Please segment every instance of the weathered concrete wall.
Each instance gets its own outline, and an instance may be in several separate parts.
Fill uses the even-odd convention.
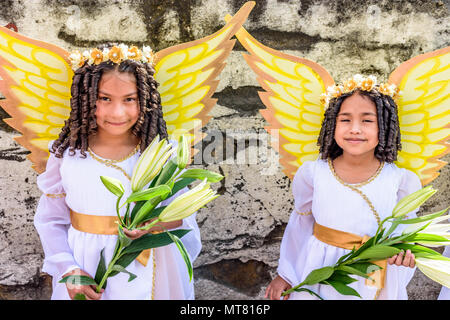
[[[276,166],[276,157],[267,146],[269,138],[262,129],[267,124],[257,110],[264,108],[256,93],[260,88],[253,73],[245,63],[241,55],[243,48],[237,43],[220,77],[220,84],[214,96],[219,100],[211,113],[213,117],[204,130],[210,135],[203,143],[203,154],[215,155],[217,160],[205,163],[204,167],[225,173],[226,177],[216,188],[223,195],[197,214],[203,240],[203,249],[195,265],[196,294],[198,299],[262,299],[264,289],[275,272],[281,238],[293,205],[289,181]],[[258,40],[271,47],[316,61],[325,67],[338,82],[356,73],[375,74],[383,81],[402,62],[418,54],[444,47],[449,45],[449,13],[450,1],[378,1],[258,0],[245,26]],[[82,49],[110,41],[140,44],[149,43],[156,51],[172,45],[209,35],[224,25],[223,18],[227,13],[235,13],[245,1],[239,0],[98,1],[74,0],[62,1],[34,0],[3,1],[0,12],[0,26],[13,22],[22,34],[59,45],[67,49]],[[18,134],[1,121],[0,128],[0,284],[0,299],[47,299],[51,291],[49,277],[41,274],[42,248],[32,222],[34,213],[40,193],[35,184],[36,176],[25,156],[28,152],[11,139]],[[450,190],[449,186],[450,166],[446,166],[432,185],[441,191],[421,211],[430,212],[449,206]],[[411,299],[435,299],[441,288],[417,272],[408,289]],[[230,155],[225,161],[217,155],[220,151],[210,149],[212,138],[219,139],[228,129],[242,129],[245,135],[234,139],[227,134],[225,142],[242,147]],[[256,151],[263,153],[255,162],[250,160]],[[255,140],[259,140],[259,148],[255,148]],[[0,117],[5,118],[5,113],[1,110]]]

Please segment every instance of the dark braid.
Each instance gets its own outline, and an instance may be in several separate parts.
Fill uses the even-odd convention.
[[[168,137],[166,126],[163,116],[160,96],[157,90],[158,85],[156,81],[153,77],[155,71],[150,65],[132,60],[125,60],[119,65],[113,63],[109,61],[103,62],[98,65],[85,65],[75,71],[71,88],[71,110],[70,115],[60,133],[58,139],[54,141],[50,151],[57,157],[61,158],[65,150],[69,147],[69,154],[74,155],[77,148],[84,158],[86,155],[86,151],[88,147],[88,137],[97,132],[96,113],[96,103],[98,96],[98,85],[101,78],[104,73],[116,70],[121,73],[130,73],[135,76],[138,93],[140,114],[138,120],[132,128],[132,133],[140,139],[140,146],[142,152],[159,133],[161,139]]]
[[[391,97],[380,93],[376,90],[367,91],[356,89],[358,90],[343,94],[340,97],[331,99],[328,107],[325,112],[323,121],[317,144],[320,148],[319,151],[323,160],[329,158],[334,159],[341,155],[343,151],[336,142],[334,138],[336,123],[336,119],[344,100],[348,97],[354,94],[359,94],[367,97],[375,104],[377,113],[378,127],[379,132],[378,137],[379,142],[374,152],[375,157],[381,161],[391,163],[397,160],[397,153],[401,148],[401,143],[400,130],[397,110],[397,106]]]

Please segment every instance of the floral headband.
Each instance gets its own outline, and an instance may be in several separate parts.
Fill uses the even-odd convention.
[[[135,46],[128,47],[126,44],[121,44],[117,46],[114,46],[110,49],[106,48],[101,51],[97,48],[84,51],[81,53],[78,51],[73,52],[68,56],[71,63],[71,66],[74,71],[83,66],[86,62],[90,65],[94,64],[97,65],[105,61],[111,61],[114,63],[119,64],[123,61],[128,59],[132,60],[139,61],[153,65],[154,55],[152,49],[148,46],[143,46],[142,50],[140,50]]]
[[[346,81],[341,85],[328,86],[326,93],[323,93],[320,98],[320,102],[327,108],[331,99],[340,97],[343,94],[347,93],[352,92],[357,89],[367,91],[375,90],[382,94],[390,96],[393,100],[397,100],[400,94],[398,87],[394,84],[389,84],[383,83],[377,86],[377,78],[372,75],[366,77],[357,73],[356,75]]]

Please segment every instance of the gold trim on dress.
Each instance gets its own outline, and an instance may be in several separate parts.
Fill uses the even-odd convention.
[[[335,171],[331,158],[328,158],[328,164],[331,171],[333,175],[336,179],[339,182],[343,185],[358,193],[365,201],[368,205],[371,211],[375,217],[376,218],[378,225],[381,221],[381,220],[374,206],[367,196],[359,189],[358,188],[368,184],[369,183],[375,179],[379,175],[382,170],[384,166],[384,162],[381,162],[379,167],[373,176],[371,177],[367,180],[363,182],[356,184],[349,184],[345,182],[339,177]]]
[[[64,198],[66,195],[66,193],[52,194],[50,194],[46,193],[45,196],[47,196],[47,197],[56,199],[59,198]]]
[[[115,164],[124,161],[128,159],[138,152],[138,151],[140,147],[140,143],[138,143],[134,150],[128,154],[128,155],[123,158],[117,160],[111,159],[105,159],[98,156],[94,153],[90,147],[89,146],[87,150],[92,158],[97,161],[109,167],[111,167],[120,171],[125,175],[128,180],[131,180],[131,178],[125,170],[119,166]]]
[[[300,215],[305,216],[311,215],[312,213],[312,211],[311,210],[306,212],[301,212],[296,209],[295,208],[295,212]]]

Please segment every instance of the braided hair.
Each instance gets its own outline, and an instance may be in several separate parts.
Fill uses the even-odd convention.
[[[334,136],[336,125],[336,119],[341,107],[343,101],[348,97],[354,94],[359,94],[368,98],[376,105],[378,127],[379,131],[378,136],[379,141],[374,152],[375,157],[381,161],[391,163],[397,160],[397,153],[401,148],[400,130],[397,110],[397,106],[393,99],[388,95],[382,94],[376,90],[366,91],[357,89],[357,90],[343,94],[337,98],[331,99],[328,108],[326,109],[322,125],[317,144],[320,148],[319,150],[322,159],[330,158],[333,160],[342,154],[343,150],[335,141]]]
[[[119,64],[115,64],[110,61],[106,61],[96,65],[90,65],[86,63],[81,67],[75,71],[71,88],[71,110],[70,115],[61,131],[57,140],[55,140],[51,148],[50,152],[55,153],[56,157],[61,158],[65,150],[69,147],[69,154],[74,155],[77,148],[85,159],[88,146],[88,137],[92,134],[96,134],[97,130],[96,114],[96,103],[98,96],[98,85],[101,78],[104,73],[112,71],[117,71],[121,73],[129,73],[135,76],[138,93],[140,114],[138,119],[132,128],[132,134],[140,138],[140,150],[142,153],[155,137],[158,133],[162,139],[168,137],[166,125],[163,116],[160,96],[157,90],[158,83],[153,77],[155,71],[153,67],[148,64],[132,60],[124,60]]]

